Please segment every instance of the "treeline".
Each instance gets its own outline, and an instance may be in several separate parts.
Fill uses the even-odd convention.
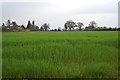
[[[2,24],[2,28],[1,26],[3,32],[11,32],[26,31],[120,31],[120,28],[116,28],[108,27],[110,28],[104,27],[98,27],[96,22],[95,21],[91,21],[89,24],[89,26],[86,26],[85,28],[81,28],[85,25],[81,22],[75,22],[71,20],[69,20],[64,24],[64,28],[62,30],[59,26],[58,29],[50,29],[50,25],[47,23],[45,23],[39,27],[39,26],[36,25],[34,19],[32,22],[28,21],[27,26],[22,25],[18,25],[15,21],[7,20],[6,24],[4,23]]]
[[[81,22],[75,22],[71,20],[67,21],[64,25],[65,29],[65,31],[69,31],[67,30],[72,31],[72,30],[75,31],[79,31],[77,30],[82,31],[116,31],[120,30],[120,28],[116,28],[108,27],[110,28],[104,27],[98,27],[96,22],[94,21],[92,21],[88,24],[90,25],[84,28],[86,29],[82,29],[82,25],[83,26],[85,25]],[[77,29],[73,29],[76,28],[77,27]]]

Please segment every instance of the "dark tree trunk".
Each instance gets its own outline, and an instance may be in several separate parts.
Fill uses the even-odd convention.
[[[71,27],[70,30],[71,32]]]
[[[79,27],[79,31],[81,31],[81,27]]]
[[[74,32],[74,27],[73,30]]]

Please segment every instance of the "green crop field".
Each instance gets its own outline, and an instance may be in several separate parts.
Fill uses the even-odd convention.
[[[3,35],[2,41],[3,47],[2,45],[3,50],[2,57],[3,61],[2,66],[3,69],[2,74],[3,78],[116,78],[118,74],[118,32],[116,31],[73,31],[61,32],[43,31],[37,32],[3,32],[2,37]]]

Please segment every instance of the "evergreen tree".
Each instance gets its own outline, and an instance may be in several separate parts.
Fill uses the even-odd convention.
[[[31,21],[29,21],[28,20],[27,29],[31,29],[32,25],[30,22]]]

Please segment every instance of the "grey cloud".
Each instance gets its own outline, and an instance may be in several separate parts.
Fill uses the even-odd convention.
[[[73,11],[74,13],[79,14],[91,14],[100,13],[98,14],[103,13],[117,13],[118,12],[117,9],[118,11],[117,3],[115,4],[111,3],[107,4],[109,3],[105,3],[103,4],[96,4],[89,6],[85,7],[84,9],[82,8],[77,9]]]
[[[27,17],[27,15],[36,13],[41,10],[41,11],[50,6],[50,4],[49,3],[41,2],[18,2],[20,3],[16,2],[4,2],[6,3],[2,3],[2,11],[3,17],[7,16],[8,15],[13,16],[26,15]]]

